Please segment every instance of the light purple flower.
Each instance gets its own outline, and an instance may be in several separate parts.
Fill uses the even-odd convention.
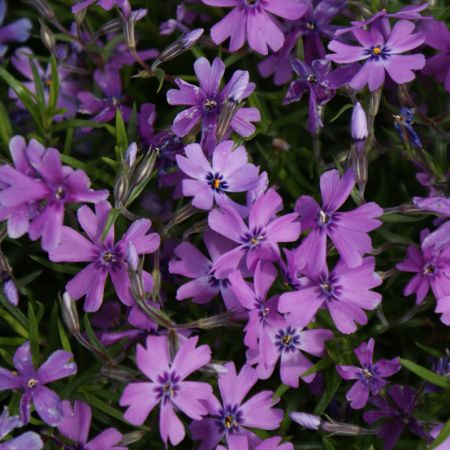
[[[199,421],[194,421],[190,427],[193,439],[201,441],[197,450],[212,450],[224,436],[226,440],[231,435],[246,435],[254,443],[258,442],[256,436],[246,428],[255,428],[265,430],[274,430],[278,428],[283,416],[283,410],[272,407],[278,402],[273,397],[273,391],[261,391],[246,401],[244,400],[250,390],[256,383],[258,379],[256,370],[245,364],[237,375],[234,363],[230,362],[225,365],[227,372],[219,375],[218,384],[222,399],[222,403],[213,396],[208,403],[209,417]]]
[[[64,421],[58,425],[58,429],[61,434],[77,445],[76,449],[83,450],[127,450],[127,447],[117,446],[123,437],[120,432],[113,428],[106,429],[97,436],[88,442],[88,438],[91,425],[92,415],[91,408],[84,402],[75,400],[73,407],[69,401],[65,400],[62,404],[64,415]]]
[[[11,57],[11,62],[15,69],[27,79],[21,83],[33,93],[36,94],[36,88],[32,69],[30,59],[34,62],[37,71],[42,83],[44,94],[44,99],[48,104],[50,93],[50,87],[53,82],[52,78],[51,65],[49,64],[44,68],[37,58],[33,55],[33,51],[27,47],[22,47],[17,49]],[[60,121],[66,118],[70,118],[74,117],[77,111],[77,103],[76,98],[80,88],[79,83],[71,78],[72,74],[69,70],[63,67],[57,66],[58,78],[59,86],[57,108],[66,110],[54,117],[55,121]],[[26,109],[13,90],[11,88],[8,95],[16,101],[17,107],[21,109]]]
[[[129,407],[124,414],[124,418],[134,425],[142,425],[150,412],[156,405],[160,403],[160,435],[166,446],[168,441],[173,445],[179,444],[185,438],[185,429],[180,419],[176,416],[174,408],[178,409],[194,420],[201,420],[208,412],[203,402],[209,401],[214,398],[211,387],[208,383],[191,381],[185,381],[185,378],[200,368],[209,363],[211,356],[211,350],[206,344],[196,348],[198,337],[189,338],[182,343],[174,358],[170,362],[168,338],[164,336],[149,336],[146,341],[147,349],[138,344],[136,360],[138,368],[149,378],[150,382],[138,382],[127,385],[120,399],[120,405]]]
[[[131,112],[131,108],[125,104],[125,99],[122,93],[122,85],[119,70],[115,65],[110,64],[106,64],[103,69],[97,69],[94,74],[94,80],[104,94],[105,98],[99,98],[95,96],[89,91],[83,91],[78,93],[78,98],[81,103],[79,107],[79,112],[93,116],[91,120],[102,123],[108,122],[115,117],[117,108],[121,113],[122,117],[125,122],[129,119]]]
[[[223,206],[212,210],[209,214],[208,219],[209,227],[220,234],[235,242],[237,246],[232,250],[224,254],[214,262],[213,268],[219,276],[225,276],[237,268],[242,258],[246,255],[246,265],[249,270],[253,270],[260,259],[271,261],[277,260],[279,256],[278,242],[291,242],[297,240],[300,234],[301,228],[300,224],[297,220],[298,215],[294,213],[279,216],[275,215],[282,209],[282,197],[273,189],[269,189],[258,198],[251,206],[247,225],[236,210],[231,207]]]
[[[237,90],[241,92],[240,100],[247,98],[255,90],[255,84],[250,82],[248,72],[240,70],[234,72],[229,82],[220,90],[220,85],[226,67],[220,58],[215,58],[211,65],[207,59],[202,57],[195,61],[194,68],[200,87],[196,86],[181,79],[176,79],[175,82],[179,89],[172,89],[167,92],[167,100],[170,105],[186,105],[190,107],[179,113],[175,119],[171,130],[180,137],[187,136],[198,123],[202,123],[202,147],[206,147],[210,152],[215,144],[215,134],[218,120],[224,104],[233,92]],[[230,128],[243,137],[247,137],[255,133],[255,126],[251,123],[261,120],[258,108],[250,108],[239,108],[234,114],[230,123]],[[209,141],[212,141],[212,146]]]
[[[372,245],[371,240],[367,233],[379,227],[381,223],[377,218],[383,214],[383,210],[374,202],[367,203],[351,211],[337,212],[350,195],[355,183],[353,170],[347,170],[341,178],[337,170],[332,170],[324,173],[320,180],[320,187],[322,198],[322,207],[311,196],[301,196],[296,203],[295,210],[299,215],[303,230],[311,229],[310,233],[302,242],[297,251],[299,267],[306,268],[309,273],[314,274],[319,272],[326,263],[326,250],[327,236],[331,239],[341,257],[349,268],[353,268],[361,265],[363,254],[372,252]]]
[[[251,350],[248,353],[248,364],[258,363],[257,370],[258,376],[262,379],[268,379],[272,374],[279,359],[280,362],[280,377],[283,384],[296,388],[299,386],[299,378],[308,384],[315,380],[317,374],[315,373],[304,376],[302,375],[314,365],[304,354],[305,353],[318,357],[325,357],[325,342],[333,338],[333,334],[330,330],[324,329],[303,329],[290,324],[294,321],[289,320],[287,321],[281,321],[277,324],[270,324],[266,329],[267,337],[264,343],[266,348],[259,350],[259,354]]]
[[[429,435],[413,416],[413,412],[416,404],[416,393],[408,386],[393,385],[388,391],[390,399],[378,397],[369,401],[379,409],[373,410],[363,413],[363,418],[367,423],[372,424],[380,419],[384,419],[383,423],[377,430],[377,436],[382,439],[386,450],[390,450],[394,449],[400,436],[406,428],[421,438],[429,441]]]
[[[438,298],[450,295],[450,246],[437,251],[434,247],[420,248],[414,245],[409,247],[408,246],[406,259],[396,265],[397,269],[404,272],[411,272],[415,274],[404,288],[404,296],[415,294],[417,304],[421,304],[431,288],[435,297]],[[421,244],[426,238],[430,233],[428,229],[421,231]]]
[[[20,450],[24,449],[29,450],[40,450],[43,448],[44,444],[41,438],[37,433],[33,432],[26,432],[21,435],[5,442],[0,444],[0,450]]]
[[[15,135],[10,142],[10,150],[15,166],[6,165],[0,166],[0,219],[8,219],[8,231],[11,237],[18,237],[27,231],[32,240],[36,240],[42,237],[41,244],[44,250],[50,251],[58,245],[61,239],[65,207],[68,204],[84,202],[96,203],[105,200],[109,194],[107,190],[95,191],[90,188],[90,181],[85,172],[81,170],[75,170],[61,163],[59,151],[53,148],[45,148],[35,140],[31,140],[28,146],[23,138]]]
[[[72,6],[72,13],[76,14],[77,13],[87,8],[91,5],[97,2],[97,5],[104,9],[105,10],[109,11],[110,10],[115,6],[117,6],[121,7],[124,2],[124,0],[84,0]]]
[[[182,180],[182,187],[183,195],[194,197],[192,201],[193,206],[206,210],[211,210],[214,205],[230,204],[237,205],[228,197],[227,192],[245,192],[255,187],[258,182],[258,168],[252,164],[248,163],[248,157],[244,146],[240,146],[233,150],[234,142],[230,140],[221,142],[213,151],[211,163],[209,162],[199,144],[191,144],[185,147],[186,156],[176,155],[178,167],[190,178]]]
[[[360,103],[361,102],[356,102],[354,106],[352,111],[351,124],[351,133],[353,140],[358,141],[364,140],[368,137],[367,119],[366,114]]]
[[[30,421],[31,404],[33,403],[37,413],[44,422],[51,426],[59,425],[63,419],[63,412],[60,398],[55,392],[47,388],[45,385],[52,382],[72,375],[76,373],[77,367],[75,363],[70,361],[74,355],[65,351],[59,350],[51,354],[45,363],[37,370],[33,365],[29,342],[27,341],[16,350],[13,360],[16,371],[13,372],[0,367],[0,391],[15,389],[24,391],[20,401],[20,418],[25,425]]]
[[[102,303],[106,279],[109,274],[119,299],[126,305],[130,306],[135,304],[130,292],[131,286],[126,259],[126,251],[129,241],[133,244],[138,255],[153,253],[160,246],[160,236],[156,233],[148,233],[152,222],[148,219],[138,219],[131,225],[118,242],[114,243],[114,227],[111,227],[106,237],[102,240],[102,235],[111,207],[108,202],[102,202],[96,205],[95,214],[89,207],[84,206],[79,209],[77,215],[80,226],[86,234],[87,238],[71,228],[64,225],[60,245],[49,254],[50,260],[56,262],[89,262],[88,266],[81,271],[71,280],[66,284],[66,289],[72,299],[76,300],[86,295],[84,310],[90,312],[98,311]],[[150,290],[152,285],[152,276],[144,270],[143,275],[146,290]]]
[[[426,75],[433,75],[439,82],[443,83],[446,90],[450,93],[450,32],[444,22],[433,20],[422,21],[420,25],[420,30],[425,34],[425,43],[432,48],[439,50],[437,54],[427,59],[425,67],[423,71]]]
[[[14,429],[19,428],[23,425],[22,422],[18,416],[10,416],[8,407],[4,405],[2,413],[0,416],[0,440],[2,439]]]
[[[317,275],[304,274],[309,278],[310,284],[299,290],[282,294],[279,300],[279,311],[283,313],[289,313],[288,321],[300,328],[307,326],[313,319],[319,309],[323,307],[329,310],[332,319],[339,331],[345,334],[356,332],[356,323],[363,325],[367,324],[368,320],[364,310],[374,310],[381,301],[381,294],[371,291],[371,289],[380,285],[383,281],[375,271],[375,258],[367,257],[362,260],[361,265],[355,268],[349,268],[341,258],[330,274],[326,267]]]
[[[254,450],[294,450],[293,443],[282,443],[282,438],[277,436],[266,439],[260,443],[255,447],[249,447],[249,444],[247,436],[233,435],[229,435],[228,440],[228,449],[220,445],[217,448],[217,450],[250,450],[250,448],[254,448]]]
[[[22,18],[18,20],[7,25],[2,25],[5,19],[6,11],[6,0],[0,0],[0,58],[3,57],[8,49],[7,43],[14,42],[22,42],[26,41],[29,37],[32,26],[32,24],[30,20],[26,18]]]
[[[173,274],[178,274],[193,279],[178,288],[176,296],[177,300],[183,300],[191,297],[194,302],[203,304],[208,302],[220,294],[228,310],[234,309],[238,310],[242,308],[229,286],[228,278],[217,278],[212,270],[213,263],[222,255],[234,247],[233,242],[218,234],[208,229],[203,235],[204,242],[210,256],[210,258],[205,257],[195,246],[188,242],[183,242],[175,248],[174,253],[177,259],[171,260],[169,264],[169,272]]]
[[[307,6],[299,1],[293,0],[202,0],[206,4],[221,7],[233,7],[232,11],[227,14],[221,21],[212,27],[211,32],[211,37],[216,44],[220,44],[230,37],[230,44],[229,48],[231,52],[238,50],[243,46],[246,40],[251,48],[261,54],[267,55],[269,47],[273,52],[279,50],[282,46],[284,42],[284,35],[275,19],[272,15],[278,16],[285,19],[292,20],[298,20],[307,10]]]
[[[328,48],[336,53],[327,56],[327,58],[337,63],[351,63],[359,61],[365,61],[359,71],[352,79],[349,84],[352,88],[359,90],[368,84],[370,91],[374,91],[383,85],[386,71],[395,83],[400,84],[412,81],[415,77],[413,70],[423,69],[425,62],[425,57],[421,54],[401,55],[406,52],[416,48],[424,42],[424,35],[420,33],[413,33],[416,24],[407,20],[399,20],[394,26],[388,37],[383,36],[379,29],[373,25],[368,31],[358,28],[352,31],[361,46],[348,45],[337,40],[330,41]]]
[[[362,409],[367,403],[369,395],[377,395],[384,387],[388,383],[383,379],[396,373],[401,369],[401,365],[397,357],[391,360],[383,359],[373,363],[373,355],[375,342],[372,337],[367,343],[364,342],[358,347],[354,351],[362,367],[346,365],[337,365],[336,368],[340,376],[346,380],[357,380],[350,390],[346,393],[346,399],[350,402],[350,406],[354,409]]]

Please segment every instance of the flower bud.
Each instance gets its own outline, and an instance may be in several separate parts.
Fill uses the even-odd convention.
[[[132,178],[132,184],[133,188],[136,187],[145,180],[152,174],[159,152],[160,151],[154,150],[150,150],[139,165],[134,172]]]
[[[322,423],[322,419],[318,416],[302,412],[293,412],[289,414],[289,415],[292,420],[302,426],[308,429],[314,430],[318,430]]]
[[[79,318],[75,303],[71,298],[68,292],[64,292],[62,299],[62,316],[65,323],[67,327],[72,334],[79,334],[80,328]]]
[[[55,15],[52,9],[46,0],[26,0],[26,2],[32,6],[42,17],[46,19],[51,20],[55,18]]]
[[[129,242],[127,246],[126,253],[126,259],[130,268],[131,269],[135,271],[139,270],[138,269],[139,261],[139,257],[136,249],[133,243]]]
[[[115,203],[117,207],[122,206],[125,202],[128,196],[128,188],[129,184],[127,174],[121,173],[117,178],[115,182],[113,191],[114,195]]]
[[[364,110],[359,102],[354,105],[353,109],[351,121],[351,135],[354,140],[362,140],[366,139],[368,135],[367,120],[366,114]]]
[[[200,38],[203,34],[204,30],[200,28],[185,33],[162,51],[158,58],[154,62],[151,67],[153,72],[161,63],[166,62],[173,59],[191,48]]]
[[[131,168],[134,164],[136,160],[138,150],[136,142],[132,142],[129,146],[126,152],[125,157],[128,167]]]
[[[16,306],[18,305],[19,299],[17,288],[12,278],[8,277],[6,280],[4,278],[3,285],[3,292],[8,301],[13,305]]]
[[[51,52],[53,52],[55,48],[56,44],[55,38],[52,32],[48,26],[41,19],[40,21],[40,36],[43,43],[47,49]]]

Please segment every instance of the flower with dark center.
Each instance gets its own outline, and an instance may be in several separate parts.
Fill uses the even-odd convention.
[[[242,413],[239,409],[239,406],[235,404],[236,405],[227,405],[219,411],[219,415],[216,420],[220,430],[223,433],[235,433],[239,431],[239,428],[242,421]]]

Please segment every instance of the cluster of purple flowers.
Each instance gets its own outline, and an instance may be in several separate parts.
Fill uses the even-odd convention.
[[[91,433],[90,389],[78,389],[78,381],[51,389],[46,385],[75,375],[86,362],[82,353],[56,350],[37,369],[41,345],[48,345],[36,329],[43,318],[25,283],[15,281],[7,259],[0,248],[0,271],[11,324],[20,343],[13,356],[3,350],[0,355],[13,370],[0,367],[0,391],[13,393],[0,418],[0,450],[43,449],[44,444],[71,450],[125,450],[148,432],[149,416],[159,413],[159,436],[165,448],[178,445],[190,437],[198,450],[294,450],[294,443],[286,432],[290,420],[307,428],[335,434],[375,433],[389,450],[394,448],[405,428],[428,443],[449,427],[436,420],[418,419],[414,411],[422,396],[434,390],[400,384],[401,354],[375,359],[375,336],[379,345],[394,322],[388,323],[382,308],[392,300],[389,276],[412,272],[402,294],[416,296],[417,308],[427,302],[431,288],[443,328],[450,325],[450,203],[442,187],[449,179],[434,168],[413,125],[414,108],[408,85],[419,73],[434,77],[450,93],[450,33],[444,23],[421,15],[426,5],[407,7],[393,14],[383,10],[358,21],[345,28],[331,23],[337,15],[352,16],[345,0],[195,0],[179,4],[177,17],[161,24],[160,34],[184,33],[164,50],[136,50],[135,24],[147,14],[147,9],[132,10],[128,0],[86,0],[73,4],[74,21],[69,30],[62,25],[45,0],[32,0],[34,7],[64,38],[59,45],[43,18],[40,37],[53,57],[46,66],[30,47],[21,46],[11,53],[8,65],[25,80],[10,83],[9,95],[16,109],[42,117],[42,132],[27,137],[0,129],[1,139],[9,142],[9,158],[0,167],[0,220],[6,223],[0,238],[26,245],[25,234],[46,252],[45,265],[73,275],[58,287],[65,326],[85,352],[90,351],[102,363],[98,374],[115,381],[107,400],[122,421],[138,429],[125,435],[113,427]],[[428,191],[427,197],[415,197],[398,211],[437,215],[436,222],[420,232],[420,245],[408,244],[405,257],[387,267],[376,257],[389,246],[374,248],[373,236],[390,237],[382,222],[394,210],[364,197],[369,157],[375,147],[374,123],[383,89],[393,96],[396,84],[402,100],[400,114],[393,117],[405,153],[418,171],[417,179]],[[320,199],[307,190],[285,198],[283,184],[257,164],[260,160],[250,139],[262,129],[270,128],[270,116],[249,70],[232,70],[228,67],[250,52],[258,61],[260,75],[288,88],[278,98],[281,109],[308,96],[308,123],[319,171]],[[310,403],[283,403],[283,392],[324,394],[324,369],[328,370],[335,386],[325,393],[331,410],[346,409],[332,398],[344,381],[354,382],[344,395],[353,412],[372,406],[360,415],[370,430],[294,410]],[[349,97],[352,110],[349,138],[351,147],[332,164],[324,164],[317,142],[326,123],[325,108],[339,93]],[[151,103],[135,104],[124,75],[136,63],[140,68],[137,78],[171,82],[164,98],[173,109],[169,127],[156,131],[157,107]],[[110,189],[92,189],[112,177],[103,168],[98,171],[68,154],[71,143],[92,154],[81,144],[95,134],[94,127],[116,139],[108,155],[95,154],[116,173]],[[229,39],[229,47],[212,60],[200,55],[192,65],[197,83],[167,74],[159,67],[197,44],[218,46]],[[6,43],[27,41],[32,23],[25,17],[3,27],[6,5],[0,0],[0,58],[9,52]],[[232,361],[233,351],[225,351],[226,340],[203,331],[220,327],[243,328],[233,336],[241,353]],[[450,387],[448,361],[439,360],[434,371],[419,371],[429,383]],[[97,30],[83,22],[88,14],[99,7],[118,16]],[[222,11],[204,6],[232,8],[207,33],[191,27],[195,21],[208,21]],[[46,429],[39,436],[34,428],[10,438],[10,431],[36,424]],[[19,292],[29,298],[28,318],[18,309]],[[71,349],[60,320],[56,326],[63,349]],[[444,137],[449,135],[421,110],[417,113]],[[179,227],[196,214],[202,218],[181,233]],[[76,301],[82,298],[85,321],[81,327]],[[66,131],[64,145],[57,134]],[[141,210],[132,203],[140,197]],[[147,185],[156,177],[155,189]],[[92,77],[91,87],[83,76]]]

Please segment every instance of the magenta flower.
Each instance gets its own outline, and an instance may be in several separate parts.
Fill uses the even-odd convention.
[[[226,253],[214,262],[213,268],[219,276],[228,274],[237,268],[242,259],[245,255],[248,270],[253,270],[259,259],[273,261],[277,260],[279,256],[278,242],[291,242],[297,240],[300,234],[301,226],[297,220],[298,214],[292,213],[277,217],[276,213],[282,209],[282,197],[273,189],[269,189],[258,198],[251,206],[247,225],[236,210],[226,205],[213,210],[209,214],[208,221],[210,228],[238,244],[234,249]]]
[[[360,266],[352,269],[348,267],[341,258],[330,274],[326,266],[320,274],[314,275],[306,275],[311,283],[299,290],[282,294],[279,301],[279,312],[284,313],[289,313],[289,322],[302,329],[312,321],[319,308],[324,307],[329,310],[332,319],[339,331],[345,334],[356,332],[356,323],[363,325],[367,324],[368,320],[364,310],[374,310],[381,301],[381,294],[371,291],[375,287],[380,285],[382,281],[375,271],[375,259],[371,257],[365,257]]]
[[[76,373],[77,367],[75,363],[70,361],[74,355],[65,351],[59,350],[51,354],[45,363],[37,370],[33,365],[29,342],[27,341],[16,350],[13,360],[15,372],[0,367],[0,391],[15,389],[24,391],[20,401],[20,417],[23,423],[27,424],[30,420],[31,404],[33,403],[37,413],[44,422],[51,426],[59,425],[62,421],[64,417],[60,398],[55,392],[44,386],[52,382],[72,375]]]
[[[303,376],[304,373],[314,365],[303,353],[307,353],[319,357],[325,356],[325,342],[333,338],[333,334],[330,330],[322,329],[316,329],[304,330],[301,328],[290,325],[291,321],[281,321],[275,326],[271,326],[267,327],[267,338],[265,341],[266,348],[258,354],[251,350],[248,353],[249,364],[258,363],[257,370],[259,378],[266,379],[272,375],[278,360],[280,360],[280,376],[282,383],[295,388],[299,386],[300,377],[304,382],[309,383],[313,382],[316,377],[316,373]],[[275,355],[271,362],[266,356],[267,355]]]
[[[257,437],[245,428],[247,427],[268,430],[274,430],[278,428],[283,416],[283,410],[272,407],[278,402],[272,399],[273,391],[261,391],[246,401],[244,399],[252,387],[256,384],[258,377],[255,370],[246,364],[237,375],[234,363],[230,362],[225,365],[227,372],[219,375],[218,383],[222,399],[222,404],[213,396],[208,403],[209,417],[199,421],[194,421],[190,427],[193,439],[201,441],[197,450],[213,450],[223,437],[227,438],[232,435],[248,435],[254,443]]]
[[[172,89],[167,92],[167,100],[170,105],[186,105],[190,107],[179,113],[175,119],[171,130],[180,137],[187,136],[198,123],[202,123],[202,146],[212,151],[210,142],[215,142],[215,135],[219,117],[222,111],[224,103],[239,91],[239,101],[248,97],[255,90],[255,84],[250,82],[248,72],[240,70],[234,72],[229,82],[220,90],[220,85],[226,67],[220,58],[215,58],[211,65],[207,59],[202,57],[195,61],[194,68],[200,87],[191,84],[181,79],[176,79],[175,82],[179,89]],[[243,137],[247,137],[255,133],[255,127],[252,123],[261,120],[259,109],[252,107],[248,108],[240,107],[234,114],[230,123],[230,128]]]
[[[416,395],[412,388],[405,386],[394,385],[388,391],[390,399],[378,397],[369,401],[379,409],[373,410],[364,413],[363,418],[367,423],[372,424],[380,419],[384,419],[383,424],[377,428],[377,436],[382,439],[386,450],[393,450],[400,436],[406,428],[418,436],[426,440],[430,440],[428,434],[414,417],[413,414],[416,403]]]
[[[281,438],[277,436],[270,438],[266,439],[259,444],[255,447],[251,447],[255,450],[294,450],[293,444],[289,443],[281,443]],[[249,444],[247,436],[233,435],[229,435],[228,440],[228,449],[220,445],[217,448],[217,450],[250,450]]]
[[[354,351],[362,367],[346,365],[337,365],[336,368],[340,376],[346,380],[357,380],[350,390],[347,392],[346,397],[353,409],[362,409],[367,403],[369,395],[377,395],[384,387],[388,383],[383,379],[398,372],[402,367],[397,357],[391,360],[382,359],[373,364],[373,355],[375,342],[372,337],[367,343],[364,342],[358,347]]]
[[[105,239],[101,238],[111,207],[108,202],[102,202],[96,205],[95,214],[89,207],[84,206],[79,209],[77,215],[80,226],[86,234],[87,238],[71,228],[64,225],[60,245],[48,255],[50,260],[56,262],[90,262],[86,267],[67,283],[66,289],[72,299],[76,300],[86,295],[84,310],[88,312],[96,312],[102,304],[106,279],[109,274],[119,299],[125,304],[130,306],[135,304],[130,292],[131,287],[126,258],[126,251],[129,243],[133,244],[138,255],[153,253],[159,246],[161,237],[156,233],[148,233],[152,222],[148,219],[139,219],[132,224],[118,242],[114,243],[114,227],[111,227]],[[152,284],[152,279],[149,273],[143,272],[145,288],[150,291]]]
[[[76,444],[77,450],[127,450],[127,447],[117,446],[123,437],[120,432],[113,428],[106,429],[93,439],[88,442],[88,437],[91,425],[92,415],[91,408],[84,402],[76,400],[72,408],[71,403],[65,399],[62,404],[64,415],[64,421],[58,425],[58,429],[61,434]]]
[[[176,156],[178,166],[190,178],[182,180],[182,190],[184,196],[193,196],[192,205],[201,209],[210,210],[215,205],[230,204],[237,205],[227,196],[227,192],[245,192],[257,186],[259,180],[257,167],[249,163],[247,153],[244,147],[240,146],[233,150],[234,142],[230,140],[220,143],[213,151],[211,164],[207,159],[200,145],[196,144],[191,144],[185,147],[186,157],[181,155]]]
[[[95,83],[99,86],[105,97],[99,98],[95,96],[89,91],[83,91],[78,93],[78,98],[81,103],[79,107],[79,112],[93,116],[91,120],[102,123],[108,122],[116,116],[116,110],[120,111],[124,121],[128,121],[131,112],[131,108],[125,104],[125,99],[122,94],[122,85],[119,70],[117,67],[111,64],[107,64],[103,69],[97,69],[94,74]]]
[[[272,14],[288,20],[298,20],[307,10],[307,6],[299,1],[293,0],[202,0],[206,4],[221,7],[233,7],[233,10],[229,13],[218,23],[211,28],[211,37],[216,44],[220,44],[230,37],[230,44],[229,48],[231,52],[238,50],[243,46],[246,40],[251,48],[261,54],[267,55],[269,47],[272,51],[277,51],[283,46],[284,40],[284,35]]]
[[[120,405],[129,407],[123,417],[134,425],[141,425],[155,406],[160,403],[160,434],[166,446],[168,441],[173,445],[179,444],[185,438],[185,430],[182,423],[175,413],[174,407],[185,413],[190,419],[201,420],[208,412],[203,403],[209,401],[214,398],[211,386],[203,382],[185,381],[185,378],[208,363],[211,358],[211,351],[206,344],[196,348],[198,337],[189,338],[182,343],[174,358],[170,362],[167,336],[149,336],[146,341],[147,349],[138,344],[136,359],[138,368],[149,378],[150,382],[138,382],[129,384],[125,389],[120,400]]]
[[[203,255],[195,246],[188,242],[183,242],[175,248],[174,253],[177,259],[171,260],[169,264],[169,272],[173,274],[178,274],[193,279],[178,288],[176,296],[177,300],[182,300],[190,298],[197,303],[207,303],[221,293],[224,302],[228,310],[242,308],[229,286],[228,278],[216,278],[212,267],[215,261],[222,255],[234,247],[233,242],[208,229],[203,235],[204,242],[210,256],[210,259]]]
[[[326,264],[326,250],[327,236],[330,237],[338,252],[348,267],[353,268],[361,264],[363,255],[372,251],[371,240],[367,233],[379,227],[381,222],[375,219],[383,214],[383,210],[376,204],[372,202],[364,204],[352,211],[344,212],[337,212],[350,195],[355,183],[353,170],[347,170],[341,178],[337,170],[332,170],[324,173],[320,180],[320,188],[323,201],[321,207],[311,196],[303,196],[298,199],[295,208],[300,217],[303,230],[312,229],[298,249],[298,263],[300,267],[305,267],[309,273],[314,274],[319,272]]]
[[[406,259],[396,265],[397,269],[404,272],[411,272],[415,274],[404,288],[404,295],[408,296],[412,294],[416,294],[416,303],[421,304],[431,288],[436,299],[450,295],[450,246],[437,251],[434,247],[420,248],[413,246],[408,247]],[[421,244],[430,233],[428,229],[421,231]]]
[[[349,83],[353,89],[362,89],[367,83],[370,91],[374,91],[383,85],[386,71],[392,80],[399,84],[411,81],[415,78],[414,70],[422,69],[425,64],[425,57],[421,54],[401,55],[403,53],[416,48],[423,43],[425,38],[422,33],[413,33],[416,24],[407,20],[399,20],[394,26],[389,36],[385,37],[378,28],[373,25],[368,31],[358,28],[351,30],[361,46],[348,45],[336,40],[331,41],[327,47],[336,53],[326,57],[337,63],[352,63],[358,61],[366,61],[358,72]]]
[[[105,200],[109,194],[107,190],[95,191],[90,188],[90,181],[83,170],[75,170],[61,164],[59,151],[53,148],[44,149],[37,141],[31,140],[27,148],[24,139],[17,135],[10,141],[10,149],[16,168],[9,165],[0,166],[0,218],[8,218],[8,228],[13,236],[19,236],[28,231],[30,238],[36,240],[42,237],[41,244],[44,250],[50,251],[58,245],[61,239],[64,217],[65,205],[73,203],[86,202],[96,203]]]

